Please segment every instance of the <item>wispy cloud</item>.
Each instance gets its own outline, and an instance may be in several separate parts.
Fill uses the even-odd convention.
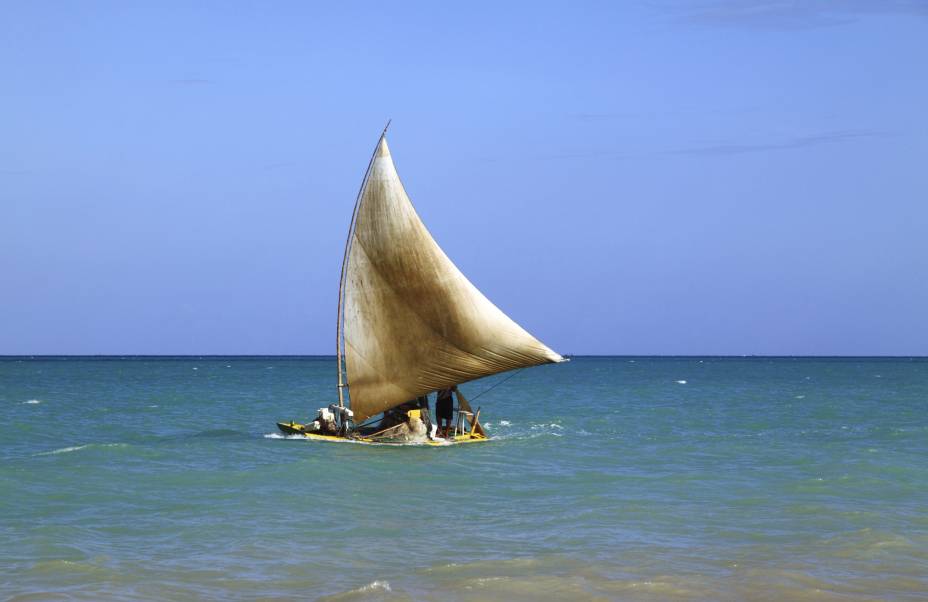
[[[872,130],[839,130],[799,136],[777,140],[723,142],[683,148],[645,152],[633,152],[617,150],[594,150],[535,156],[536,160],[591,159],[630,160],[672,155],[726,156],[732,155],[793,150],[817,146],[847,143],[863,139],[892,136],[892,133]]]
[[[567,118],[581,122],[596,123],[624,120],[636,120],[658,116],[714,115],[719,114],[724,115],[743,114],[759,110],[758,106],[721,106],[714,108],[695,106],[684,106],[677,104],[671,108],[667,107],[644,111],[612,112],[608,111],[571,113],[566,115]]]
[[[896,14],[928,17],[928,3],[924,0],[713,0],[691,1],[668,0],[655,4],[659,8],[672,12],[673,21],[714,26],[782,30],[793,30],[834,26],[850,23],[868,15],[881,15]]]
[[[887,132],[859,130],[843,130],[796,137],[783,140],[742,143],[724,143],[666,151],[662,154],[708,155],[732,155],[772,151],[799,149],[829,144],[835,144],[853,141],[865,138],[871,138],[887,136]]]

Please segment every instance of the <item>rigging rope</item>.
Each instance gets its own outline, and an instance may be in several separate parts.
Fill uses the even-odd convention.
[[[522,369],[521,368],[514,371],[509,375],[506,378],[502,379],[470,399],[469,401],[472,402],[484,394],[488,392],[494,388],[507,381],[519,373]]]

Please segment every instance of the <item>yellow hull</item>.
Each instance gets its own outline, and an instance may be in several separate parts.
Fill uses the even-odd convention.
[[[362,437],[349,437],[301,432],[296,432],[304,426],[296,423],[277,423],[288,435],[302,437],[307,439],[334,442],[353,442],[380,445],[417,445],[444,446],[462,443],[471,443],[489,441],[488,437],[475,433],[468,433],[445,439],[429,440],[417,443],[392,442]]]
[[[445,439],[433,440],[427,440],[420,443],[388,442],[362,437],[345,437],[305,433],[301,435],[308,439],[331,441],[357,442],[361,443],[381,445],[417,445],[444,446],[462,443],[470,443],[487,441],[490,439],[484,436],[467,434]]]

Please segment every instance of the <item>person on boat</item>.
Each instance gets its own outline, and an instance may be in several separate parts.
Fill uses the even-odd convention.
[[[420,397],[406,402],[385,411],[379,424],[373,428],[373,433],[368,432],[366,435],[379,440],[385,440],[407,442],[420,442],[429,438],[428,415],[427,409],[423,412],[422,408],[423,398]],[[427,397],[425,401],[427,407]]]
[[[452,388],[438,390],[436,404],[436,417],[438,424],[438,432],[440,436],[447,437],[451,430],[453,419],[453,410],[454,402]]]
[[[433,438],[435,428],[432,422],[430,409],[429,408],[429,402],[428,395],[424,395],[417,398],[418,405],[421,412],[421,418],[425,426],[428,440]]]
[[[393,408],[384,411],[383,416],[377,428],[380,431],[394,427],[407,421],[409,411],[418,408],[418,401],[414,400],[410,400]]]
[[[320,408],[314,421],[307,426],[307,431],[327,435],[336,435],[338,431],[335,414],[328,408]]]

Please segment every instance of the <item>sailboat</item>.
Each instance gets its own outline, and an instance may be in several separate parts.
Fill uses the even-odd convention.
[[[440,248],[416,212],[400,180],[387,143],[385,128],[375,147],[354,206],[343,257],[339,289],[336,334],[338,403],[321,409],[312,423],[278,422],[282,433],[323,440],[351,440],[369,443],[419,443],[439,445],[485,441],[489,439],[480,421],[480,408],[474,411],[458,386],[472,380],[525,367],[567,361],[505,315],[467,279]],[[437,392],[446,406],[436,409],[441,424],[434,423],[427,395]],[[455,396],[458,404],[449,406]]]

